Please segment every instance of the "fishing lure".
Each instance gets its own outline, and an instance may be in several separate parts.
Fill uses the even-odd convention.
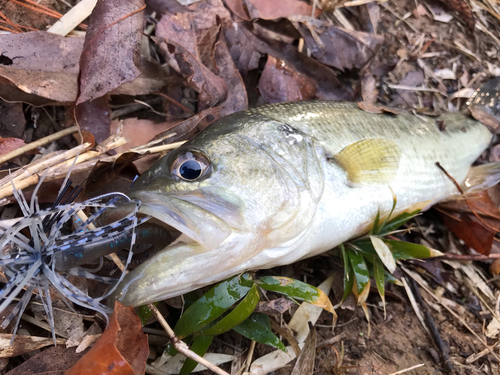
[[[37,292],[42,302],[55,344],[54,317],[52,307],[51,287],[55,288],[64,302],[74,311],[68,301],[72,302],[76,305],[101,313],[107,321],[107,315],[113,310],[101,302],[115,289],[117,284],[126,275],[126,269],[122,272],[119,278],[103,277],[94,274],[102,267],[103,261],[101,257],[100,266],[92,270],[79,267],[88,261],[87,254],[92,253],[92,260],[99,259],[95,252],[91,251],[95,246],[105,249],[106,255],[113,252],[113,244],[125,243],[129,250],[124,269],[130,264],[136,239],[136,227],[150,218],[146,217],[138,220],[137,213],[141,203],[137,200],[131,200],[123,193],[113,193],[99,196],[80,203],[71,203],[79,192],[79,188],[72,191],[62,204],[61,201],[72,182],[67,177],[53,206],[48,209],[40,209],[37,197],[37,192],[43,181],[43,177],[36,187],[29,205],[22,192],[14,188],[14,195],[25,216],[9,228],[0,228],[0,269],[7,281],[0,293],[0,312],[4,311],[24,289],[24,293],[0,326],[5,329],[17,315],[13,331],[12,342],[17,331],[21,317],[33,293]],[[113,285],[99,298],[91,298],[67,279],[67,275],[75,275]],[[107,225],[90,229],[100,216],[107,210],[125,202],[132,207],[130,213],[122,218]],[[85,208],[94,212],[85,220],[81,220],[77,214]],[[68,227],[71,221],[77,222],[73,230],[68,232]],[[108,246],[101,246],[104,241]],[[29,231],[29,236],[24,234]]]

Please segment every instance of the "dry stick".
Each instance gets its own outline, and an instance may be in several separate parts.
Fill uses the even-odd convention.
[[[54,24],[47,30],[48,32],[65,36],[74,29],[90,15],[96,4],[98,0],[82,0],[71,9],[62,17]]]
[[[425,365],[426,364],[422,363],[402,370],[389,374],[390,375],[397,375],[405,373],[415,369],[421,367]]]
[[[196,115],[195,114],[193,111],[174,99],[165,94],[164,94],[160,92],[153,92],[152,94],[161,96],[170,102],[184,111],[192,115]]]
[[[446,349],[439,332],[430,313],[429,312],[425,303],[423,300],[417,285],[414,279],[410,277],[410,287],[412,290],[417,302],[420,306],[422,312],[424,316],[424,320],[427,326],[435,345],[439,350],[447,372],[451,373],[453,370],[448,353],[447,354]]]
[[[413,278],[410,271],[404,268],[402,268],[404,272],[414,280],[430,295],[442,306],[462,324],[477,338],[494,357],[500,362],[500,357],[490,348],[485,340],[474,331],[472,329],[465,321],[461,318],[449,307],[438,298],[427,286],[422,283],[417,279]]]
[[[34,150],[35,149],[46,144],[68,135],[78,132],[78,127],[74,126],[55,133],[19,148],[8,153],[0,157],[0,164],[5,162],[15,157],[19,156],[28,151]]]
[[[186,343],[179,339],[155,305],[150,303],[148,307],[161,325],[167,334],[177,351],[186,357],[191,359],[204,366],[215,373],[221,375],[229,375],[229,374],[199,355],[190,350]],[[119,257],[114,253],[109,255],[121,271],[125,271],[125,266]],[[81,219],[86,221],[88,219],[83,219],[87,216],[81,211],[77,214]]]

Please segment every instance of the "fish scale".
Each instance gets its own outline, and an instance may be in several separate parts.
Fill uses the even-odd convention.
[[[409,114],[374,114],[363,111],[354,103],[318,101],[268,105],[229,115],[213,124],[194,138],[153,165],[135,184],[129,195],[142,202],[141,210],[159,220],[170,218],[167,222],[185,235],[143,263],[125,277],[112,297],[134,306],[175,296],[248,270],[267,268],[283,265],[330,250],[344,241],[366,233],[378,212],[383,216],[388,214],[392,206],[393,194],[398,198],[395,213],[420,209],[457,193],[454,183],[436,166],[438,161],[458,183],[463,183],[472,164],[489,145],[492,135],[486,126],[461,113],[451,113],[425,119]],[[177,159],[199,152],[210,162],[210,168],[194,181],[185,181],[172,169]],[[213,219],[209,227],[203,220],[189,220],[193,217],[202,217],[200,210]],[[181,224],[168,213],[175,206],[175,214],[183,219]],[[214,236],[218,236],[218,241],[208,241]],[[236,216],[239,225],[233,225]]]

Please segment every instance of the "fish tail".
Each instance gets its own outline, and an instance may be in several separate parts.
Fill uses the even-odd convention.
[[[496,134],[500,128],[500,77],[495,77],[484,84],[478,89],[474,93],[468,102],[469,109],[474,118],[490,128]]]
[[[461,187],[463,191],[466,195],[479,192],[490,188],[496,185],[500,182],[500,162],[493,162],[477,166],[471,167],[465,180]]]

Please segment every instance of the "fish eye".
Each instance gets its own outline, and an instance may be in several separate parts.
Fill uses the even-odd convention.
[[[177,155],[172,164],[171,170],[174,175],[186,181],[194,181],[204,176],[207,172],[210,166],[210,161],[205,155],[198,151],[187,151]]]

